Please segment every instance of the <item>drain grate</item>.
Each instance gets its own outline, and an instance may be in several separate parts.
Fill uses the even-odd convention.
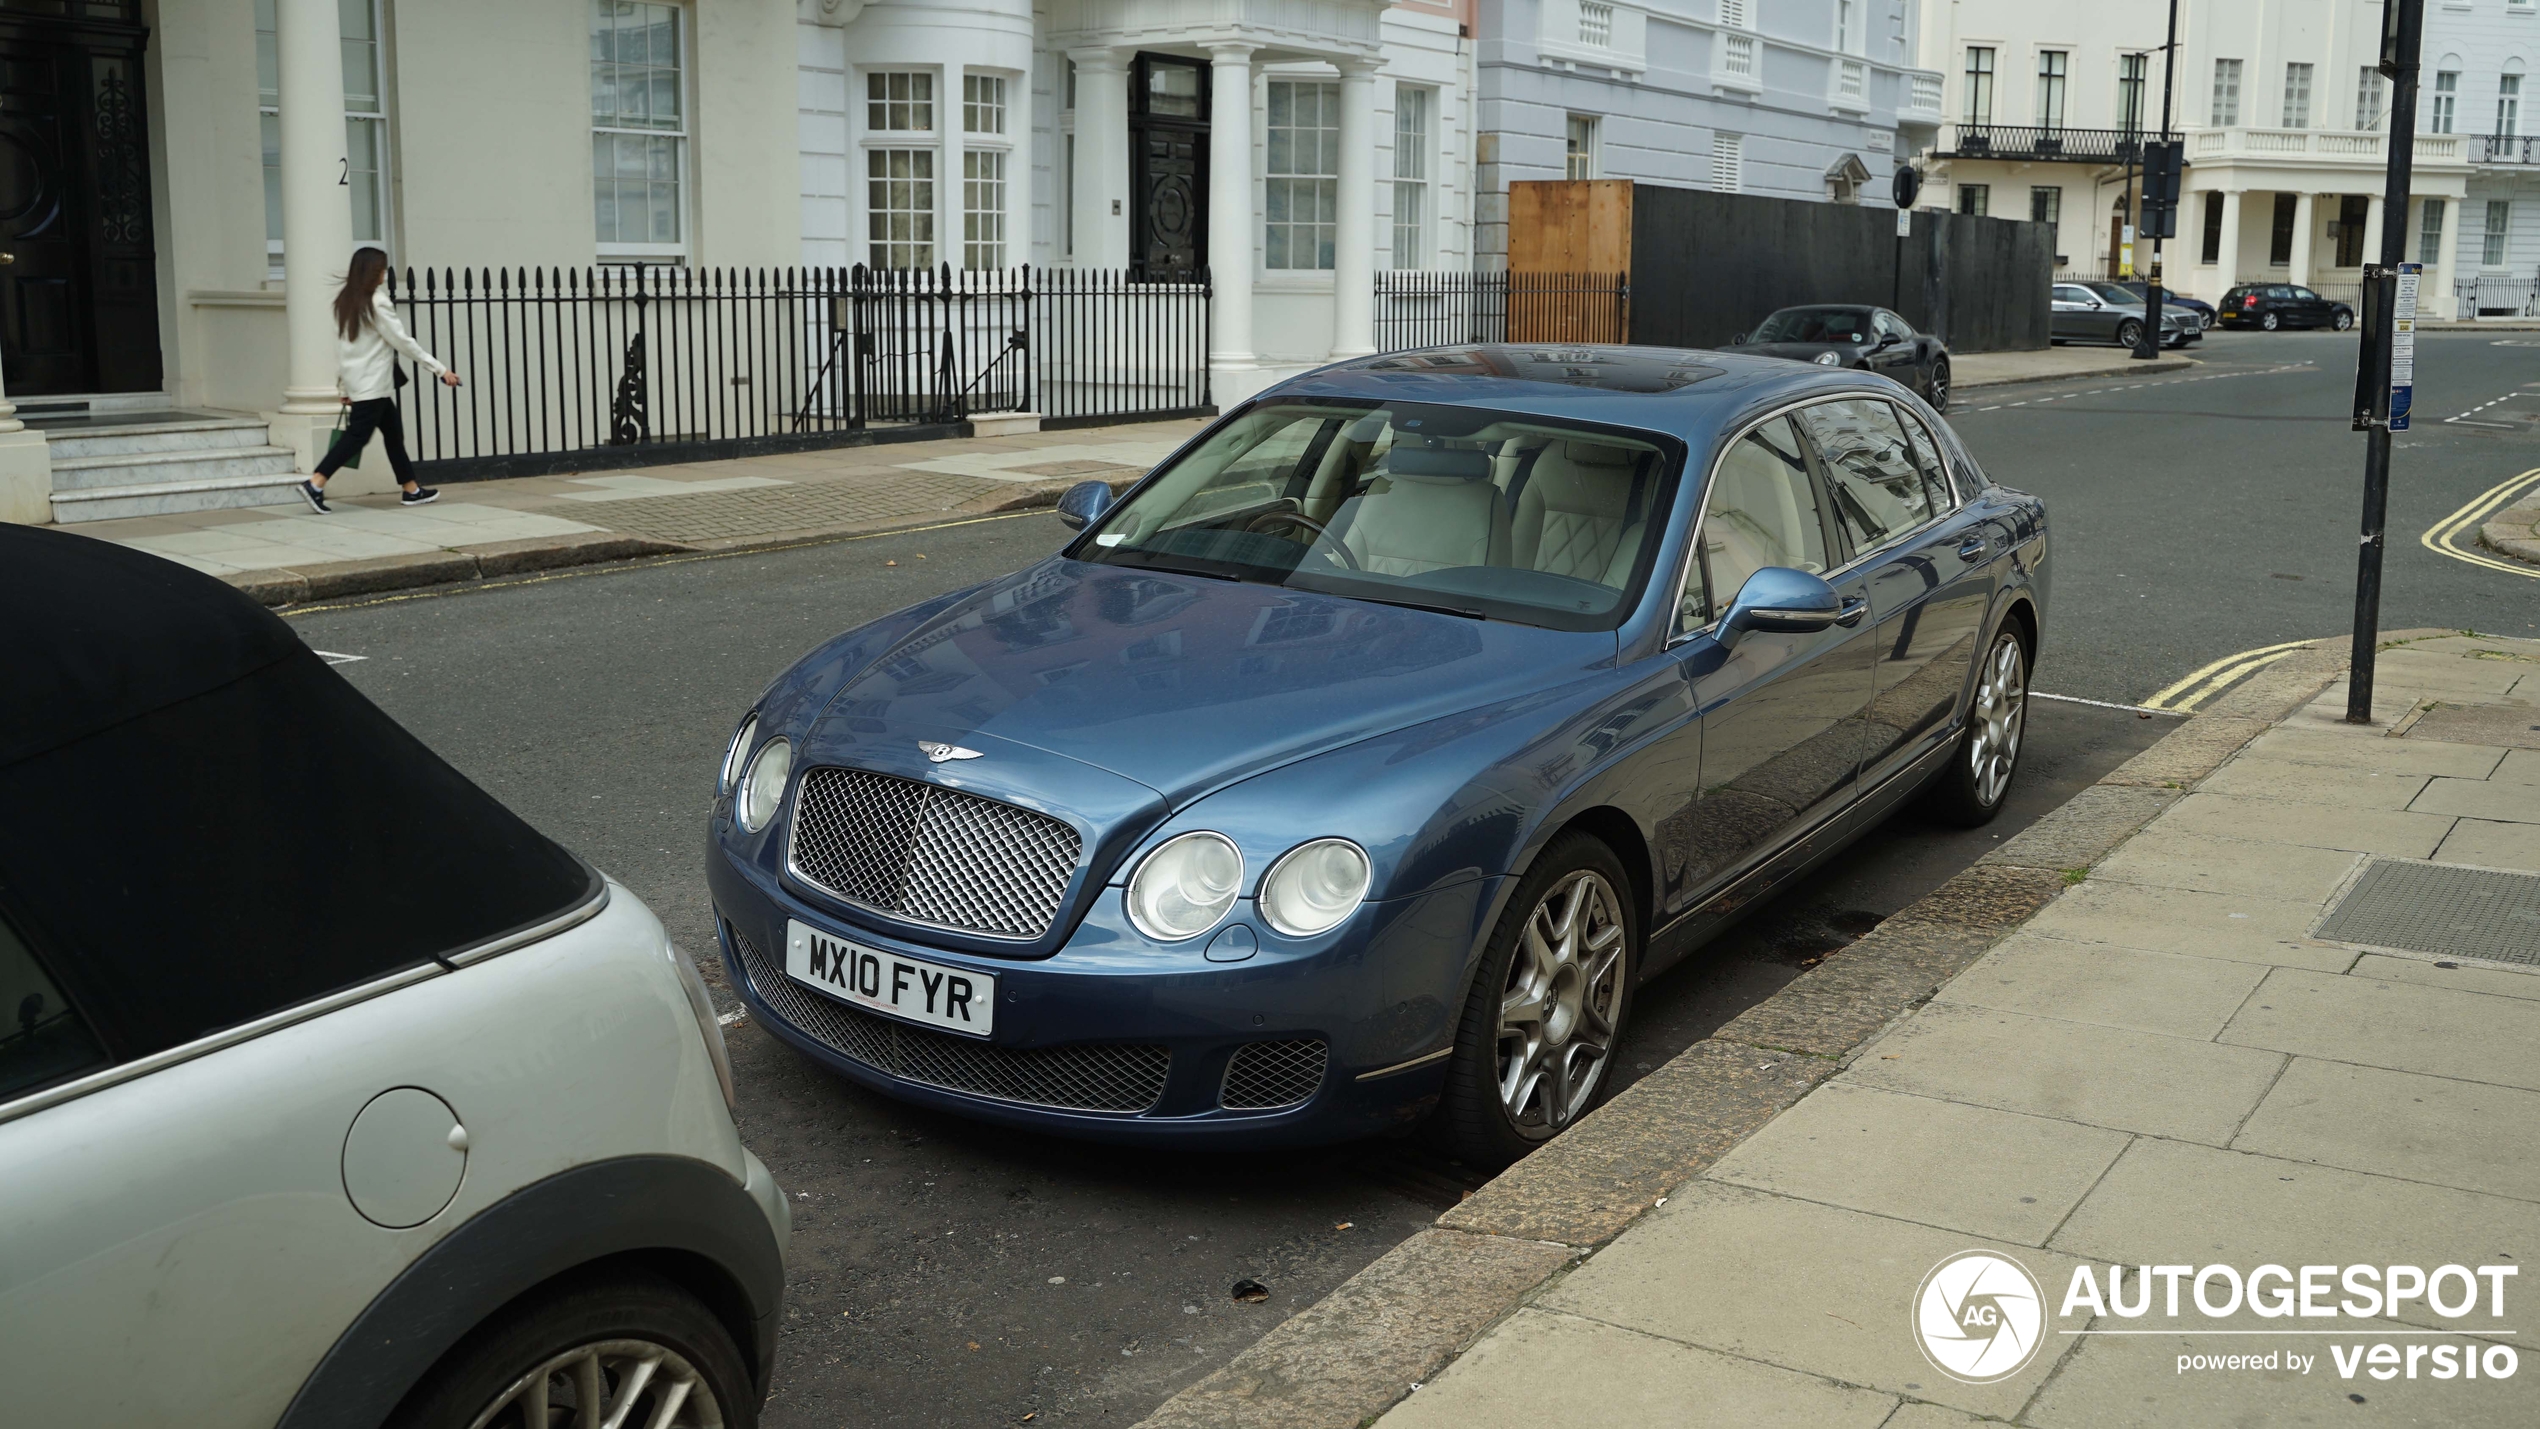
[[[2316,937],[2333,941],[2540,966],[2540,875],[2385,859],[2375,860],[2317,929]]]

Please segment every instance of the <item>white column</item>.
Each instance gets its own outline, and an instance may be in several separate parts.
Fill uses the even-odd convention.
[[[2240,190],[2225,190],[2223,196],[2223,209],[2219,235],[2214,301],[2218,305],[2224,292],[2237,284],[2240,247],[2240,232],[2244,193]]]
[[[288,359],[280,412],[285,416],[331,418],[338,406],[334,326],[330,308],[352,250],[349,192],[342,184],[347,138],[343,106],[343,74],[337,0],[277,0],[278,86]]]
[[[2465,201],[2455,198],[2445,198],[2440,229],[2434,249],[2421,257],[2427,268],[2420,282],[2420,313],[2445,319],[2458,316],[2459,306],[2453,295],[2459,216]],[[2437,300],[2430,304],[2425,296],[2430,288]]]
[[[2377,194],[2369,197],[2362,247],[2361,263],[2368,265],[2378,264],[2381,260],[2385,218],[2383,197]]]
[[[29,429],[15,416],[16,408],[6,397],[4,383],[0,383],[0,522],[39,524],[51,522],[50,496],[51,483],[48,439],[43,432]]]
[[[1373,291],[1375,224],[1375,62],[1362,60],[1339,61],[1341,106],[1336,242],[1333,358],[1345,358],[1375,352]]]
[[[1118,269],[1129,265],[1128,56],[1115,50],[1097,48],[1068,52],[1077,67],[1075,229],[1075,265],[1080,267]]]
[[[1252,183],[1253,52],[1252,44],[1211,44],[1212,82],[1210,121],[1208,261],[1214,286],[1214,327],[1210,363],[1219,370],[1250,370],[1256,363],[1252,333],[1255,230],[1257,226]]]
[[[2315,223],[2315,196],[2307,191],[2297,194],[2297,199],[2288,268],[2289,282],[2307,286],[2311,281]]]

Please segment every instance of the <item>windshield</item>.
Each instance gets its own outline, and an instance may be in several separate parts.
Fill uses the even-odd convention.
[[[1479,408],[1425,404],[1316,401],[1266,403],[1228,422],[1091,528],[1074,549],[1079,560],[1240,580],[1560,629],[1599,630],[1617,627],[1646,577],[1674,495],[1682,448],[1670,438]]]
[[[2115,283],[2093,283],[2084,285],[2104,300],[2121,305],[2138,305],[2141,301],[2138,295]]]
[[[1765,320],[1748,339],[1754,343],[1791,342],[1842,343],[1865,343],[1869,341],[1870,319],[1867,310],[1846,308],[1791,308],[1777,311]]]

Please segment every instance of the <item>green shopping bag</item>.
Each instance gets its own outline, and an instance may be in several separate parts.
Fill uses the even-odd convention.
[[[345,434],[346,429],[343,424],[344,413],[339,413],[339,424],[329,430],[325,451],[332,452]],[[341,465],[345,467],[359,469],[366,441],[363,448],[356,448]]]

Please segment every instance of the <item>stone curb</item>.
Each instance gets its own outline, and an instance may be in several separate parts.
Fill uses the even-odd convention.
[[[1160,1406],[1138,1429],[1361,1429],[1445,1366],[1490,1329],[1837,1071],[1860,1046],[1925,1001],[2248,743],[2308,703],[2345,671],[2345,641],[2324,637],[2239,685],[2105,778],[1641,1080],[1262,1339]],[[2388,634],[2388,643],[2458,632],[2416,629]]]
[[[938,512],[888,520],[816,526],[752,536],[683,542],[607,530],[493,543],[447,550],[237,574],[223,579],[266,606],[275,607],[474,581],[562,568],[680,554],[731,554],[782,549],[850,537],[881,535],[971,518],[1050,508],[1073,480],[1018,483]],[[1111,480],[1115,493],[1139,478],[1140,474]]]
[[[2481,525],[2480,542],[2494,552],[2520,560],[2540,563],[2540,493],[2525,496]]]
[[[2168,372],[2201,365],[2197,359],[2180,355],[2172,355],[2139,362],[2130,358],[2114,358],[2108,364],[2059,372],[1957,381],[1953,388],[1953,394],[2029,383],[2085,379],[2128,374]]]

